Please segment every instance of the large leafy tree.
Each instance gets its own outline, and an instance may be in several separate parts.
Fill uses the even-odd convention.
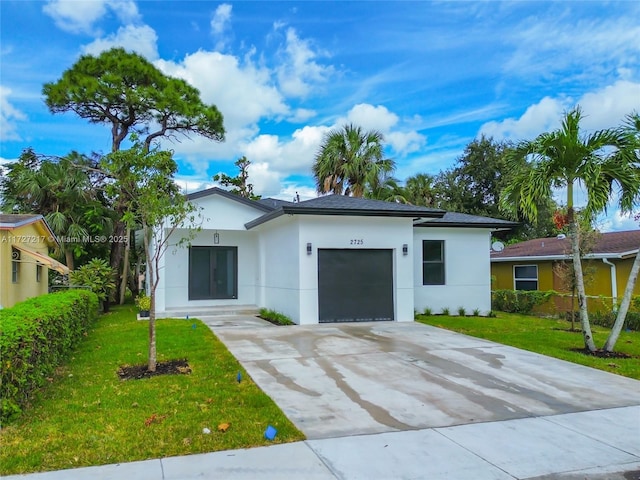
[[[504,214],[499,208],[500,193],[510,182],[514,173],[513,164],[508,167],[506,157],[513,145],[482,136],[468,144],[454,167],[439,174],[435,179],[432,187],[434,203],[440,208],[469,214],[501,218]],[[539,198],[537,208],[549,215],[539,215],[539,222],[531,222],[518,211],[514,212],[513,219],[520,222],[521,226],[509,232],[504,232],[505,239],[524,239],[554,236],[557,232],[552,221],[552,213],[557,207],[551,198]],[[526,160],[518,159],[518,170],[527,168]]]
[[[383,183],[385,178],[394,171],[395,165],[393,160],[384,158],[383,135],[376,130],[366,131],[357,125],[349,124],[339,129],[332,130],[326,134],[315,158],[313,170],[317,191],[321,193],[329,193],[349,195],[356,197],[363,197],[368,188],[374,185]]]
[[[187,135],[196,134],[217,141],[224,141],[223,116],[215,106],[203,104],[198,90],[183,80],[166,76],[151,63],[138,54],[128,52],[121,48],[116,48],[103,52],[98,56],[84,55],[55,82],[45,84],[43,88],[46,103],[52,113],[72,112],[91,123],[107,125],[111,133],[111,152],[118,152],[122,143],[132,132],[137,134],[144,150],[149,151],[152,142],[162,137],[174,137],[179,134]],[[111,266],[119,272],[124,252],[124,242],[113,242],[111,248]],[[130,201],[124,195],[116,195],[115,209],[121,219]],[[120,220],[115,226],[114,237],[119,238],[125,235],[126,227]]]
[[[518,172],[504,190],[500,204],[503,209],[515,213],[518,209],[529,219],[535,221],[539,215],[538,206],[540,201],[550,197],[553,188],[566,188],[566,206],[572,249],[572,258],[575,275],[581,326],[585,347],[592,352],[597,351],[592,335],[588,315],[580,251],[580,236],[574,202],[575,189],[580,183],[586,192],[587,200],[584,214],[591,217],[605,209],[617,189],[618,206],[624,211],[630,211],[636,202],[640,186],[640,178],[635,156],[631,147],[628,133],[620,129],[604,129],[588,135],[582,135],[579,128],[582,115],[580,108],[576,107],[565,115],[560,129],[549,133],[543,133],[533,140],[521,142],[507,156],[507,167]],[[526,161],[531,168],[522,169],[522,160]]]
[[[253,184],[249,183],[249,174],[248,170],[251,163],[244,155],[234,163],[240,171],[236,177],[232,177],[224,173],[221,173],[214,175],[213,180],[226,187],[232,187],[230,192],[249,199],[256,200],[260,199],[261,197],[253,193]]]
[[[43,215],[59,240],[66,265],[72,270],[75,265],[75,260],[87,255],[99,253],[102,246],[95,244],[94,239],[111,233],[111,212],[101,191],[100,180],[93,172],[95,164],[95,160],[74,152],[62,158],[43,158],[30,149],[25,149],[17,162],[8,165],[8,174],[0,182],[0,194],[2,198],[2,208],[13,213],[37,213]]]
[[[181,193],[174,179],[177,167],[171,152],[152,148],[150,151],[144,144],[135,141],[132,148],[110,153],[101,160],[101,168],[112,177],[113,181],[108,187],[112,194],[125,191],[127,202],[122,219],[129,228],[140,226],[143,232],[143,244],[146,260],[147,275],[151,302],[149,324],[148,371],[155,371],[157,364],[156,339],[156,291],[161,277],[161,260],[170,246],[178,246],[190,240],[198,228],[189,228],[186,234],[177,239],[171,236],[180,226],[195,225],[197,210]]]

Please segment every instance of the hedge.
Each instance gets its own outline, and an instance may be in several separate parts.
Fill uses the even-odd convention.
[[[37,389],[42,386],[69,352],[83,337],[91,323],[98,317],[98,297],[92,292],[85,290],[69,290],[35,297],[15,305],[14,307],[0,310],[0,423],[4,423],[19,415],[30,400]]]
[[[496,310],[510,313],[531,314],[534,308],[547,302],[552,296],[558,294],[554,291],[540,291],[496,290],[492,292],[492,310]]]

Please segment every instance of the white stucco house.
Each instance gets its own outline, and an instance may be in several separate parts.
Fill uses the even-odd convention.
[[[436,209],[335,195],[329,195],[295,203],[272,199],[248,200],[218,188],[212,188],[188,195],[188,200],[200,207],[204,219],[200,230],[188,246],[168,250],[162,259],[160,282],[156,292],[157,317],[196,315],[214,307],[265,307],[285,314],[298,324],[381,320],[414,321],[414,310],[421,311],[427,307],[437,313],[448,307],[453,315],[461,306],[469,313],[476,309],[485,315],[490,309],[490,240],[492,231],[516,225],[508,221],[448,212]],[[185,236],[185,230],[176,230],[172,235]]]

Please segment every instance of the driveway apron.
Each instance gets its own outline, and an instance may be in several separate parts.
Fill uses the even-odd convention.
[[[236,357],[255,381],[310,440],[375,433],[402,431],[559,414],[626,406],[640,405],[640,382],[609,373],[418,323],[385,322],[278,327],[264,327],[256,321],[245,327],[242,322],[209,322],[203,318]]]

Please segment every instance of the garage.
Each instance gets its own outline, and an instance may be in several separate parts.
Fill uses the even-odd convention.
[[[393,275],[393,249],[318,249],[318,285],[319,323],[346,322],[383,321],[394,321]]]

